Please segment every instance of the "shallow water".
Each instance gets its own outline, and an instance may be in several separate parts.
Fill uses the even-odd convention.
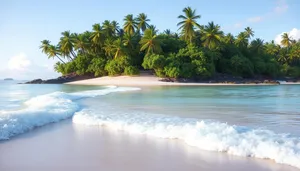
[[[171,139],[178,139],[189,145],[203,150],[225,152],[229,154],[240,156],[270,159],[276,162],[290,165],[300,168],[300,86],[296,85],[264,86],[240,86],[190,87],[158,87],[148,88],[118,87],[77,86],[69,85],[21,85],[10,83],[2,83],[0,97],[0,141],[28,131],[34,128],[73,117],[73,123],[82,125],[103,126],[132,133]]]
[[[289,133],[295,135],[300,136],[300,85],[283,85],[279,86],[227,86],[205,87],[168,87],[150,88],[134,92],[119,94],[112,94],[108,96],[95,97],[99,100],[88,100],[90,104],[96,103],[96,107],[99,101],[109,104],[113,104],[116,110],[129,109],[129,110],[146,111],[151,113],[155,113],[173,115],[187,118],[208,119],[238,125],[272,130],[279,133]]]

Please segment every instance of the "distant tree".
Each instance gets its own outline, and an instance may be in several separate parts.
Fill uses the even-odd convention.
[[[138,28],[137,23],[134,19],[132,14],[128,14],[130,15],[125,16],[124,21],[124,27],[123,25],[124,32],[128,33],[129,34],[133,35]]]
[[[292,40],[288,34],[289,33],[283,33],[282,37],[281,35],[282,40],[281,41],[281,45],[285,47],[289,47],[291,44]]]
[[[146,14],[142,13],[140,13],[136,19],[137,25],[138,25],[138,29],[144,32],[149,26],[148,22],[150,22],[150,19],[148,19]]]
[[[154,53],[159,54],[161,51],[162,53],[161,45],[161,41],[154,31],[151,29],[146,29],[142,38],[139,43],[140,43],[141,47],[140,51],[146,51],[146,54]]]
[[[195,35],[195,27],[200,28],[200,26],[197,22],[197,20],[201,18],[201,16],[196,14],[196,10],[193,10],[189,7],[187,7],[183,9],[183,11],[184,15],[179,15],[178,18],[183,20],[176,25],[179,26],[179,30],[181,30],[181,33],[184,39],[185,40],[190,43],[192,43],[192,41]]]
[[[249,38],[253,37],[254,35],[254,30],[253,32],[252,28],[248,27],[245,28],[246,37]]]
[[[224,34],[220,29],[220,27],[219,25],[215,25],[214,22],[209,22],[208,25],[204,26],[203,32],[202,41],[204,41],[203,45],[208,48],[210,49],[214,49],[220,45],[222,38]]]

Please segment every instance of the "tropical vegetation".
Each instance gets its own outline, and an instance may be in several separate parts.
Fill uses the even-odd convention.
[[[197,14],[197,10],[187,7],[182,10],[183,14],[178,16],[178,33],[173,32],[169,29],[160,32],[155,26],[150,23],[151,21],[146,14],[142,13],[135,17],[131,14],[126,15],[123,19],[124,23],[122,27],[118,22],[106,20],[101,24],[97,23],[92,26],[91,31],[86,31],[82,33],[72,33],[68,31],[61,32],[61,37],[57,45],[52,45],[49,40],[42,40],[40,48],[49,58],[57,59],[58,61],[55,66],[55,70],[64,75],[76,72],[78,75],[91,74],[95,76],[135,75],[139,74],[139,70],[152,70],[158,77],[179,78],[208,79],[213,77],[217,74],[225,74],[247,78],[251,78],[259,76],[272,78],[285,77],[300,77],[300,41],[292,39],[288,33],[282,34],[282,39],[280,46],[273,41],[267,42],[258,38],[254,38],[254,32],[249,26],[235,36],[230,33],[224,33],[219,25],[211,22],[205,25],[200,24],[201,16]]]

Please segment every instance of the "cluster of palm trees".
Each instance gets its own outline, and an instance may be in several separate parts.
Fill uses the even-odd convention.
[[[230,49],[234,48],[238,56],[245,56],[250,59],[252,54],[259,55],[272,55],[272,59],[282,64],[295,65],[299,65],[300,58],[299,54],[300,45],[299,41],[294,40],[286,33],[282,35],[281,47],[273,42],[267,43],[260,39],[253,39],[254,32],[249,26],[235,37],[231,33],[225,34],[221,29],[221,27],[213,22],[210,22],[206,25],[199,25],[198,20],[202,17],[195,12],[198,12],[190,7],[183,8],[183,15],[178,15],[179,23],[177,23],[179,34],[172,32],[168,29],[163,32],[159,33],[155,26],[150,24],[150,20],[146,14],[142,13],[135,17],[131,14],[125,16],[123,27],[120,27],[119,22],[106,20],[101,24],[94,24],[91,31],[87,31],[83,33],[71,33],[67,31],[61,33],[61,37],[57,45],[51,45],[49,40],[43,40],[40,47],[45,54],[50,58],[56,58],[60,61],[58,65],[63,65],[72,62],[80,55],[88,56],[92,58],[104,57],[107,61],[117,59],[123,56],[128,56],[133,59],[140,58],[140,62],[133,64],[140,68],[143,59],[145,55],[154,54],[159,54],[166,55],[170,53],[177,53],[179,49],[177,49],[173,52],[169,52],[167,47],[172,45],[172,41],[175,43],[181,42],[184,46],[192,45],[201,48],[205,48],[211,51],[220,53],[223,58],[229,58],[236,55],[228,52]]]

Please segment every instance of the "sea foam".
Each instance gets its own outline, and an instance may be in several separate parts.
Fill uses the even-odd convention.
[[[72,93],[56,92],[31,98],[28,101],[24,102],[24,108],[19,110],[9,111],[11,110],[0,110],[0,140],[8,139],[13,136],[18,134],[23,133],[36,127],[42,126],[49,123],[57,122],[64,119],[70,118],[76,111],[80,110],[80,105],[75,102],[77,99],[92,97],[109,94],[109,93],[126,91],[139,90],[138,88],[120,87],[110,86],[105,89],[99,90],[95,90]]]
[[[211,121],[206,121],[189,118],[182,118],[174,116],[153,114],[138,112],[133,113],[133,112],[120,111],[108,109],[108,111],[103,110],[99,111],[100,110],[83,109],[83,110],[76,112],[73,118],[73,122],[78,124],[104,126],[133,133],[142,134],[158,137],[172,139],[178,139],[183,141],[187,144],[198,148],[204,150],[223,152],[233,155],[266,159],[271,159],[278,163],[286,164],[300,168],[300,141],[299,137],[295,137],[285,134],[277,134],[269,130],[252,129],[245,127],[230,125],[223,123]]]

